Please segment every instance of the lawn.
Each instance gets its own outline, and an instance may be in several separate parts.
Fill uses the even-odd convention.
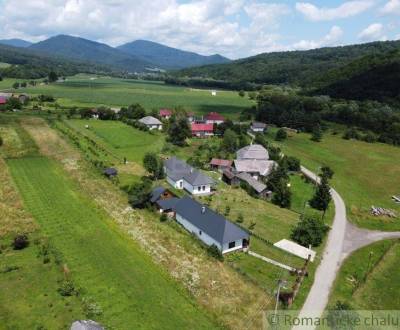
[[[43,157],[29,157],[6,160],[12,176],[22,196],[26,208],[39,224],[44,235],[48,236],[52,244],[61,254],[72,280],[76,287],[82,288],[80,298],[91,299],[103,312],[95,317],[107,327],[123,329],[140,328],[212,328],[216,326],[206,314],[197,307],[184,290],[146,256],[140,248],[120,230],[116,224],[85,195],[81,193],[77,185],[65,176],[64,172],[55,162]],[[16,309],[13,320],[23,317],[29,326],[22,328],[33,328],[35,316],[19,315]],[[50,327],[52,321],[43,319],[43,326]],[[18,304],[24,304],[23,299]]]
[[[68,77],[67,81],[55,84],[24,88],[22,91],[33,95],[42,94],[47,94],[56,97],[58,104],[72,106],[91,106],[104,105],[116,107],[128,106],[130,104],[139,103],[145,107],[148,111],[165,107],[173,108],[178,106],[182,106],[188,110],[203,114],[213,111],[219,112],[229,117],[234,116],[244,109],[253,105],[253,102],[246,98],[240,97],[237,92],[229,91],[218,91],[216,96],[212,96],[210,91],[183,87],[166,85],[162,82],[154,81],[144,81],[104,77],[99,77],[93,80],[90,78],[96,78],[86,75],[80,75],[72,77]],[[12,82],[9,82],[6,87],[11,87]]]
[[[333,135],[330,130],[324,136],[322,142],[318,143],[310,141],[310,135],[301,133],[289,138],[281,143],[273,142],[281,147],[286,154],[300,158],[303,164],[311,170],[318,171],[320,166],[329,165],[335,172],[332,184],[345,200],[349,219],[360,227],[383,230],[400,230],[400,218],[393,219],[374,217],[369,212],[372,205],[395,210],[399,217],[400,213],[400,204],[393,203],[391,196],[400,194],[400,149],[397,147],[379,143],[370,144],[362,141],[345,140],[339,135]],[[270,133],[271,139],[274,134]]]
[[[335,282],[328,305],[333,306],[339,300],[349,303],[354,309],[367,310],[400,310],[400,282],[398,278],[398,272],[400,261],[400,240],[384,240],[365,247],[357,251],[346,259]]]

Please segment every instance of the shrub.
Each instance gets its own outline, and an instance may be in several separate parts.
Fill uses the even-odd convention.
[[[21,250],[25,248],[29,245],[29,240],[27,235],[23,234],[20,234],[15,237],[12,245],[13,245],[14,250]]]
[[[224,261],[222,260],[224,259],[222,253],[218,248],[217,246],[213,244],[214,245],[209,246],[207,249],[208,254],[213,257],[220,261]]]
[[[275,140],[278,141],[282,141],[286,139],[287,137],[287,133],[284,129],[280,128],[276,133]]]
[[[237,220],[235,220],[239,223],[243,223],[244,222],[244,218],[242,214],[240,213],[238,216]]]
[[[166,222],[168,219],[167,215],[164,213],[163,212],[160,216],[160,222]]]
[[[71,296],[75,294],[76,292],[75,287],[72,281],[68,280],[64,280],[61,284],[59,288],[57,289],[58,293],[62,296]]]
[[[291,234],[291,238],[298,243],[303,246],[307,247],[311,245],[315,247],[319,246],[321,244],[324,237],[330,228],[324,224],[321,220],[308,217],[299,222],[296,227],[294,227]]]

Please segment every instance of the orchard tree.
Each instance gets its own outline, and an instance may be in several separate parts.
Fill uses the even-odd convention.
[[[329,227],[324,224],[321,220],[310,217],[304,217],[293,229],[291,235],[291,239],[292,239],[301,245],[305,247],[309,247],[309,245],[316,247],[320,245],[329,229]]]
[[[161,159],[154,153],[146,153],[143,159],[143,164],[146,170],[151,174],[154,179],[159,179],[163,177],[163,165]]]
[[[175,114],[170,118],[169,125],[167,133],[168,133],[167,141],[170,142],[175,145],[180,146],[184,146],[186,143],[186,139],[190,137],[191,135],[191,131],[189,127],[189,124],[187,120],[186,115],[182,115],[178,113],[179,114]]]
[[[149,201],[151,196],[151,191],[152,185],[150,180],[145,178],[142,178],[142,182],[134,185],[129,188],[128,193],[129,198],[129,202],[133,208],[137,208],[141,209],[145,208],[149,205]]]
[[[287,181],[283,179],[281,179],[276,186],[273,194],[272,201],[274,204],[279,206],[282,208],[290,208],[291,204],[291,200],[292,194],[289,185]]]
[[[223,136],[223,140],[221,146],[223,150],[229,153],[232,153],[236,151],[238,145],[237,141],[238,139],[237,135],[233,130],[229,129],[227,129],[224,134]]]

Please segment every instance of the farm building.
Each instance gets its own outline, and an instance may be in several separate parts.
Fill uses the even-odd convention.
[[[150,130],[160,130],[162,129],[162,125],[161,121],[154,117],[150,116],[146,116],[146,117],[140,119],[139,122],[145,125]]]
[[[225,120],[223,116],[215,112],[211,112],[205,116],[205,120],[207,124],[218,124],[216,125],[222,124]]]
[[[192,136],[199,137],[204,137],[213,136],[214,134],[214,125],[212,124],[194,123],[194,121],[191,125],[191,128]]]
[[[209,163],[211,169],[221,171],[221,172],[227,169],[231,168],[233,162],[231,160],[219,159],[214,158],[210,161],[210,165]]]
[[[230,169],[227,169],[223,171],[222,180],[223,181],[228,184],[234,186],[238,186],[240,183],[240,179],[237,177],[235,172]]]
[[[263,146],[256,144],[247,146],[237,151],[237,158],[234,162],[234,167],[237,173],[246,173],[250,174],[253,178],[257,179],[261,176],[268,176],[276,166],[276,162],[269,160],[269,155],[267,150]]]
[[[209,246],[214,245],[223,253],[226,253],[243,249],[248,248],[250,240],[249,238],[249,234],[236,225],[226,219],[221,215],[217,213],[205,206],[199,203],[190,197],[186,196],[179,200],[175,206],[176,220],[179,223],[187,230]]]
[[[172,110],[168,109],[160,109],[159,114],[160,117],[164,119],[169,119],[172,115],[173,114]]]
[[[263,183],[253,178],[250,174],[246,173],[240,173],[235,176],[240,180],[240,181],[245,182],[250,186],[258,197],[263,199],[267,199],[271,197],[272,193],[272,192],[268,190],[266,185]]]
[[[251,125],[250,130],[254,133],[264,133],[266,129],[266,124],[259,122],[253,122]]]
[[[199,171],[193,168],[186,163],[174,157],[164,161],[164,171],[166,174],[167,180],[170,185],[177,189],[183,189],[191,194],[196,195],[206,195],[210,194],[212,190],[212,186],[215,184],[213,180]]]
[[[151,194],[150,202],[153,203],[155,203],[160,200],[166,200],[171,198],[176,197],[171,191],[163,187],[158,187],[154,188]]]

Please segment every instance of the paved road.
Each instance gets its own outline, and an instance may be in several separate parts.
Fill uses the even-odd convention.
[[[300,313],[299,317],[317,317],[321,316],[327,304],[331,287],[335,279],[338,270],[339,270],[342,258],[342,250],[344,243],[347,220],[345,203],[337,192],[333,188],[331,192],[335,207],[335,215],[332,227],[329,233],[328,240],[320,264],[317,269],[313,285]],[[302,166],[302,172],[307,176],[315,181],[319,181],[319,178],[313,173]]]
[[[335,215],[331,230],[330,230],[327,243],[322,258],[321,262],[316,271],[314,282],[307,298],[298,317],[320,317],[323,313],[328,302],[330,291],[340,267],[345,258],[357,249],[372,243],[383,239],[396,238],[400,238],[400,232],[386,232],[372,231],[358,228],[347,221],[345,203],[339,194],[334,189],[330,189],[335,207]],[[301,172],[314,181],[319,182],[319,178],[312,172],[302,166]],[[314,327],[295,327],[292,329],[314,329]]]

